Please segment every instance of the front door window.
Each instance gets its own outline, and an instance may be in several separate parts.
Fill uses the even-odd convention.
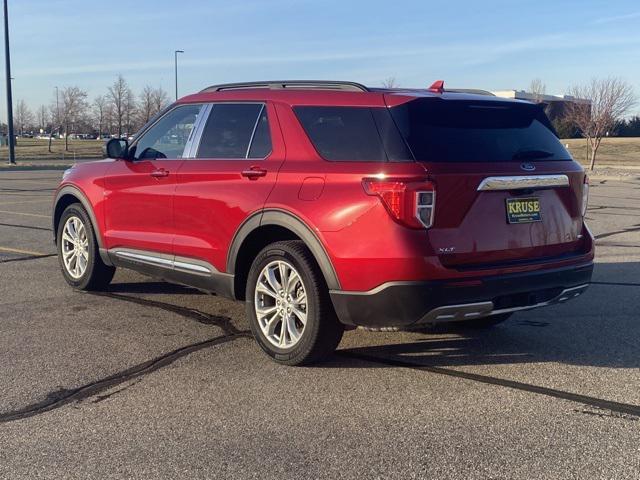
[[[174,108],[143,134],[137,142],[132,146],[133,156],[136,160],[149,159],[179,159],[183,158],[184,151],[198,116],[202,109],[202,105],[184,105]]]

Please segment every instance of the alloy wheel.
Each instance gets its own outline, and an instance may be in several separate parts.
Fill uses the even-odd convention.
[[[289,349],[295,346],[301,339],[307,322],[308,307],[306,290],[300,275],[292,265],[285,261],[277,260],[269,263],[262,269],[255,287],[255,297],[254,307],[259,326],[266,339],[273,345],[281,349]]]
[[[82,277],[86,270],[89,262],[89,245],[86,228],[84,224],[80,218],[76,216],[70,216],[66,221],[63,228],[61,242],[61,250],[63,262],[66,270],[69,275],[76,280]]]

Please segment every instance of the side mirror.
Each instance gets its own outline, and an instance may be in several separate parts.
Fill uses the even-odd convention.
[[[107,141],[104,146],[104,151],[105,157],[109,158],[118,159],[122,159],[129,160],[129,149],[128,140],[124,139],[112,138]]]

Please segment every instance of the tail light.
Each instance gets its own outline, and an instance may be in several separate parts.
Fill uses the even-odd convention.
[[[397,179],[377,178],[365,178],[362,183],[366,194],[378,196],[393,219],[406,226],[413,228],[429,228],[433,225],[435,208],[435,185],[428,181],[410,181]]]
[[[583,218],[586,215],[588,203],[589,189],[589,180],[587,175],[585,175],[584,180],[584,182],[582,192],[582,214]]]

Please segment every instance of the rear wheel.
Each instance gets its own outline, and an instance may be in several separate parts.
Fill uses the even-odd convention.
[[[256,257],[249,272],[246,290],[246,304],[247,314],[253,335],[261,348],[277,362],[288,365],[299,365],[312,363],[322,360],[334,352],[342,337],[345,328],[338,320],[333,310],[325,283],[312,255],[302,241],[285,241],[272,244],[263,249]]]
[[[57,228],[57,243],[58,257],[64,278],[71,286],[83,290],[100,290],[105,288],[110,282],[115,272],[115,268],[105,264],[100,257],[96,237],[89,217],[80,203],[70,205],[64,210]]]

